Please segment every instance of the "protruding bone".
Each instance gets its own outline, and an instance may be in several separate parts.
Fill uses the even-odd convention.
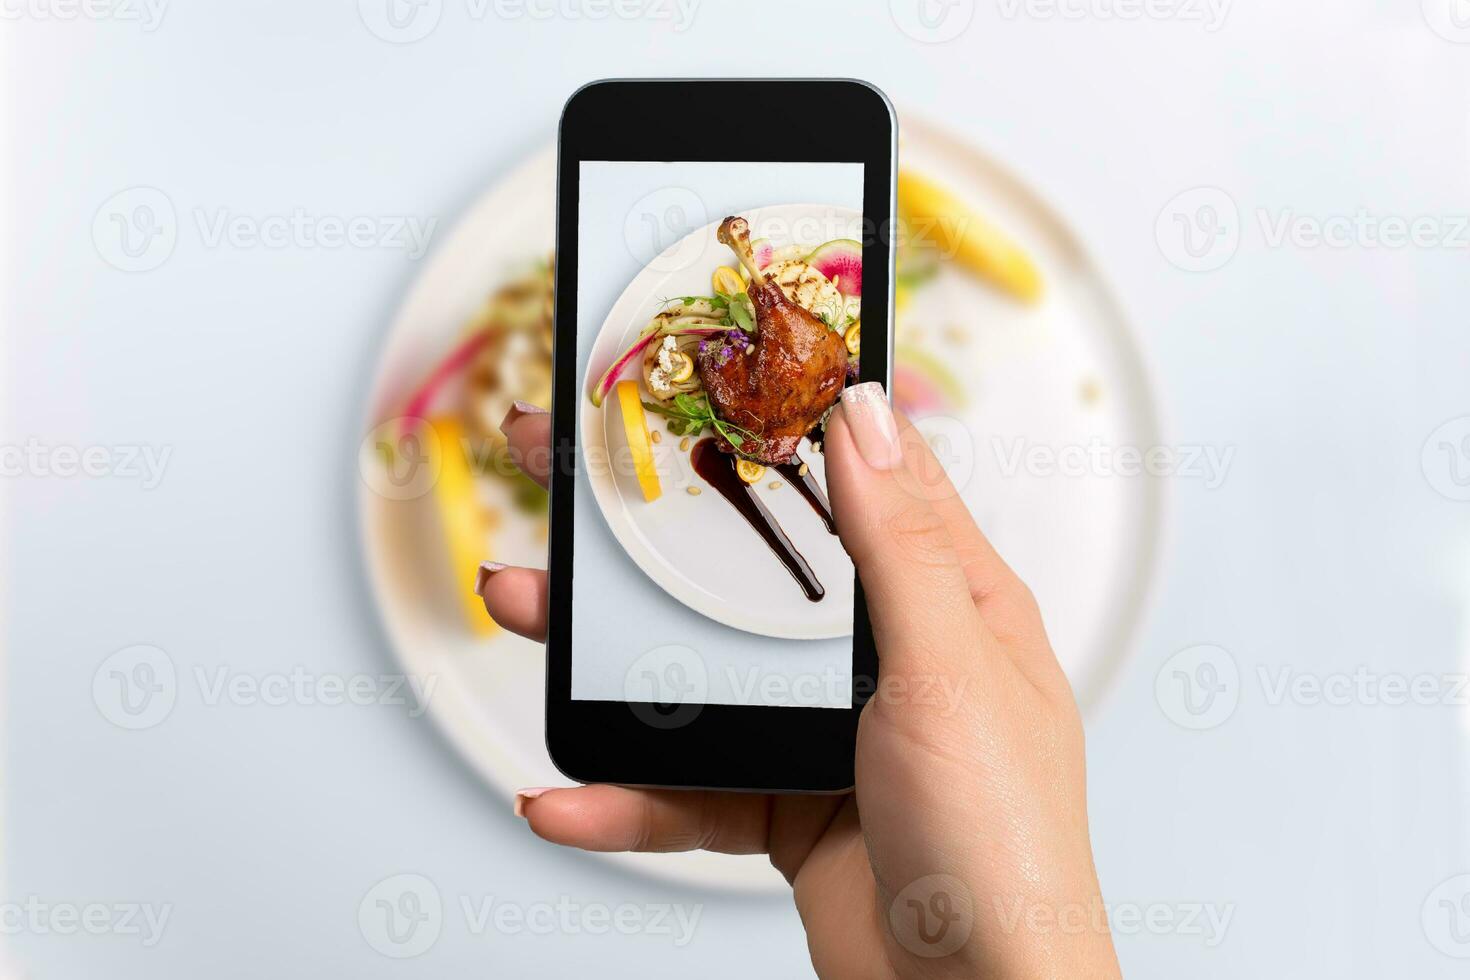
[[[753,283],[764,283],[766,278],[763,272],[758,268],[751,248],[748,222],[743,217],[729,216],[722,221],[717,232],[717,240],[730,247],[741,264],[750,273]]]

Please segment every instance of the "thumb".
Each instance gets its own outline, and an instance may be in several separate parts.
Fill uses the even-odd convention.
[[[939,671],[960,651],[972,649],[981,627],[950,525],[931,502],[905,464],[896,421],[881,384],[870,382],[845,389],[828,423],[823,444],[830,495],[840,538],[857,567],[885,674]]]

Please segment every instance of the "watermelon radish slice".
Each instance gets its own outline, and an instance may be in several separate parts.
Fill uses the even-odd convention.
[[[657,324],[652,324],[639,335],[638,340],[623,354],[617,358],[595,385],[590,394],[593,406],[601,407],[604,398],[612,389],[624,370],[660,333]]]
[[[751,247],[754,260],[758,269],[763,269],[771,263],[774,253],[774,247],[768,238],[761,238],[751,241]]]
[[[491,338],[490,330],[481,330],[464,339],[457,347],[438,364],[429,376],[409,399],[402,413],[401,430],[405,432],[415,423],[427,420],[434,401],[443,388],[463,371]]]
[[[837,239],[821,244],[803,260],[837,285],[838,291],[848,296],[861,296],[862,268],[862,248],[859,242],[848,239]]]
[[[593,406],[601,407],[603,399],[613,388],[626,368],[631,363],[655,340],[667,335],[711,338],[729,333],[733,328],[724,326],[687,326],[668,328],[663,324],[655,323],[645,330],[628,350],[618,357],[594,387],[590,394]]]

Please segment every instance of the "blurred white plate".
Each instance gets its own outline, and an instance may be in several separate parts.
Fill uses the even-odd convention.
[[[969,342],[944,354],[951,367],[963,366],[969,401],[962,413],[921,423],[943,450],[983,528],[1038,594],[1055,647],[1085,709],[1095,702],[1126,651],[1150,590],[1164,511],[1161,484],[1144,477],[1046,475],[1006,466],[1017,448],[1085,446],[1095,437],[1113,446],[1149,447],[1160,443],[1151,389],[1138,351],[1107,285],[1062,218],[995,162],[940,130],[903,118],[900,163],[948,185],[1013,234],[1035,257],[1049,286],[1046,301],[1031,310],[958,273],[947,273],[905,313],[909,320],[932,318],[930,333],[956,327],[968,332]],[[359,487],[360,535],[370,580],[390,643],[408,673],[439,678],[428,712],[470,765],[509,800],[516,787],[566,784],[546,757],[543,739],[544,662],[540,646],[504,633],[482,640],[465,630],[457,596],[473,579],[473,569],[450,569],[427,498],[399,501],[378,494],[364,480]],[[392,322],[377,369],[363,430],[399,412],[408,393],[449,348],[490,291],[529,260],[549,253],[554,243],[555,150],[550,146],[487,191],[433,253]],[[652,875],[699,885],[771,892],[786,886],[763,857],[693,854],[595,856]],[[492,542],[497,560],[543,566],[544,541],[510,526]]]
[[[725,500],[694,473],[688,454],[677,450],[659,415],[647,414],[649,428],[664,433],[655,453],[664,493],[657,501],[645,502],[634,474],[625,467],[588,467],[594,496],[616,539],[639,567],[674,599],[725,625],[762,635],[790,639],[821,639],[851,635],[854,569],[840,543],[792,486],[771,490],[768,484],[784,478],[771,469],[755,490],[825,587],[825,597],[812,603],[761,538]],[[715,243],[717,220],[674,243],[634,277],[609,312],[591,349],[579,405],[582,447],[601,450],[605,459],[616,459],[627,442],[617,398],[609,396],[599,409],[584,396],[612,363],[636,341],[640,332],[670,297],[708,294],[712,272],[720,265],[735,265],[734,253]],[[742,211],[751,226],[751,239],[768,237],[777,250],[793,244],[814,249],[821,241],[792,242],[783,238],[782,230],[805,227],[835,229],[834,237],[858,237],[863,219],[859,212],[825,205],[783,205]],[[825,487],[824,460],[804,442],[800,454],[821,486]],[[638,379],[642,359],[625,369],[624,378]],[[684,492],[692,485],[707,491],[697,496]]]

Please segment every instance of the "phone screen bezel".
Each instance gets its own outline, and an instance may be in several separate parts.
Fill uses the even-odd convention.
[[[571,699],[574,506],[578,400],[587,397],[575,372],[580,164],[584,161],[649,161],[678,132],[696,124],[717,132],[716,119],[729,135],[725,138],[678,140],[677,161],[766,162],[854,162],[863,164],[864,297],[881,297],[882,316],[864,303],[862,380],[890,381],[894,207],[897,123],[890,103],[878,89],[858,80],[756,80],[606,80],[585,85],[568,99],[559,127],[549,567],[546,711],[546,745],[554,763],[567,777],[583,782],[795,792],[837,792],[853,786],[853,756],[859,712],[877,683],[877,659],[860,581],[854,590],[853,703],[848,709],[704,704],[698,707]]]

